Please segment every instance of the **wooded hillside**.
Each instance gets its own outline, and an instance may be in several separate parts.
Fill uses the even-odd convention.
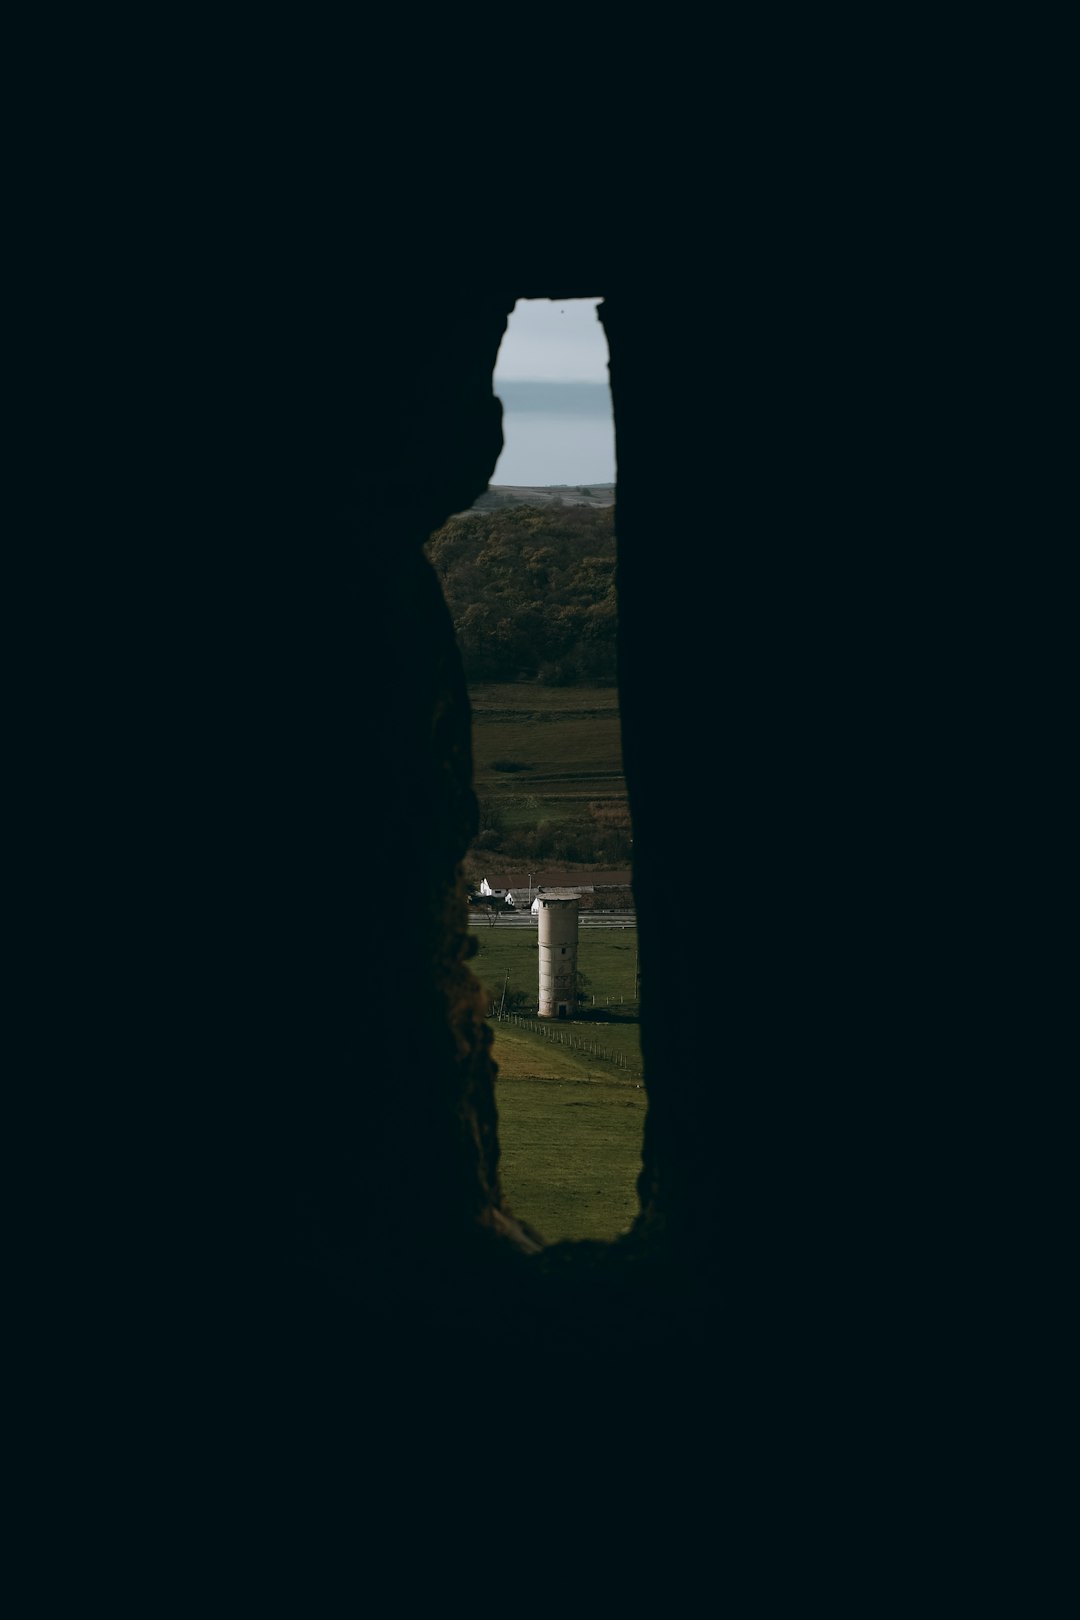
[[[431,536],[427,548],[449,604],[469,683],[533,677],[548,685],[614,682],[616,670],[615,544],[612,507],[569,506],[552,510],[524,506],[496,512],[471,512],[455,516]]]

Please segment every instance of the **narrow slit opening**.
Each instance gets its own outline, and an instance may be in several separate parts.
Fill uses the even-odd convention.
[[[492,379],[503,408],[504,448],[485,494],[431,537],[429,551],[453,617],[472,703],[474,779],[480,810],[479,831],[466,861],[476,953],[471,964],[484,989],[496,1060],[501,1183],[509,1205],[547,1240],[615,1238],[635,1220],[645,1106],[638,1018],[637,934],[630,880],[632,837],[622,758],[616,662],[617,615],[614,518],[616,464],[606,339],[594,299],[517,301]]]

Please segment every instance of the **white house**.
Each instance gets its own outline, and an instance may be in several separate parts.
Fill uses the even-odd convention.
[[[548,887],[540,886],[530,908],[533,915],[539,915],[543,900],[579,900],[583,891],[581,887]]]
[[[479,893],[489,898],[494,902],[501,902],[511,908],[516,904],[511,891],[492,886],[487,878],[483,878],[480,885]]]

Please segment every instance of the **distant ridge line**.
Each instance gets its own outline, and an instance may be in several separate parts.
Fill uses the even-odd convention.
[[[566,505],[600,507],[614,506],[617,484],[609,483],[586,483],[577,485],[553,484],[541,486],[491,485],[473,504],[472,511],[495,511],[523,505],[542,507]]]

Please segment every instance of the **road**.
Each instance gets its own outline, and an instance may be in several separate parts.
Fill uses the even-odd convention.
[[[636,916],[633,912],[609,913],[579,913],[579,928],[636,928]],[[495,929],[514,928],[538,928],[538,919],[527,910],[520,912],[507,912],[499,914]],[[486,912],[469,912],[470,929],[478,932],[490,926],[490,914]]]

